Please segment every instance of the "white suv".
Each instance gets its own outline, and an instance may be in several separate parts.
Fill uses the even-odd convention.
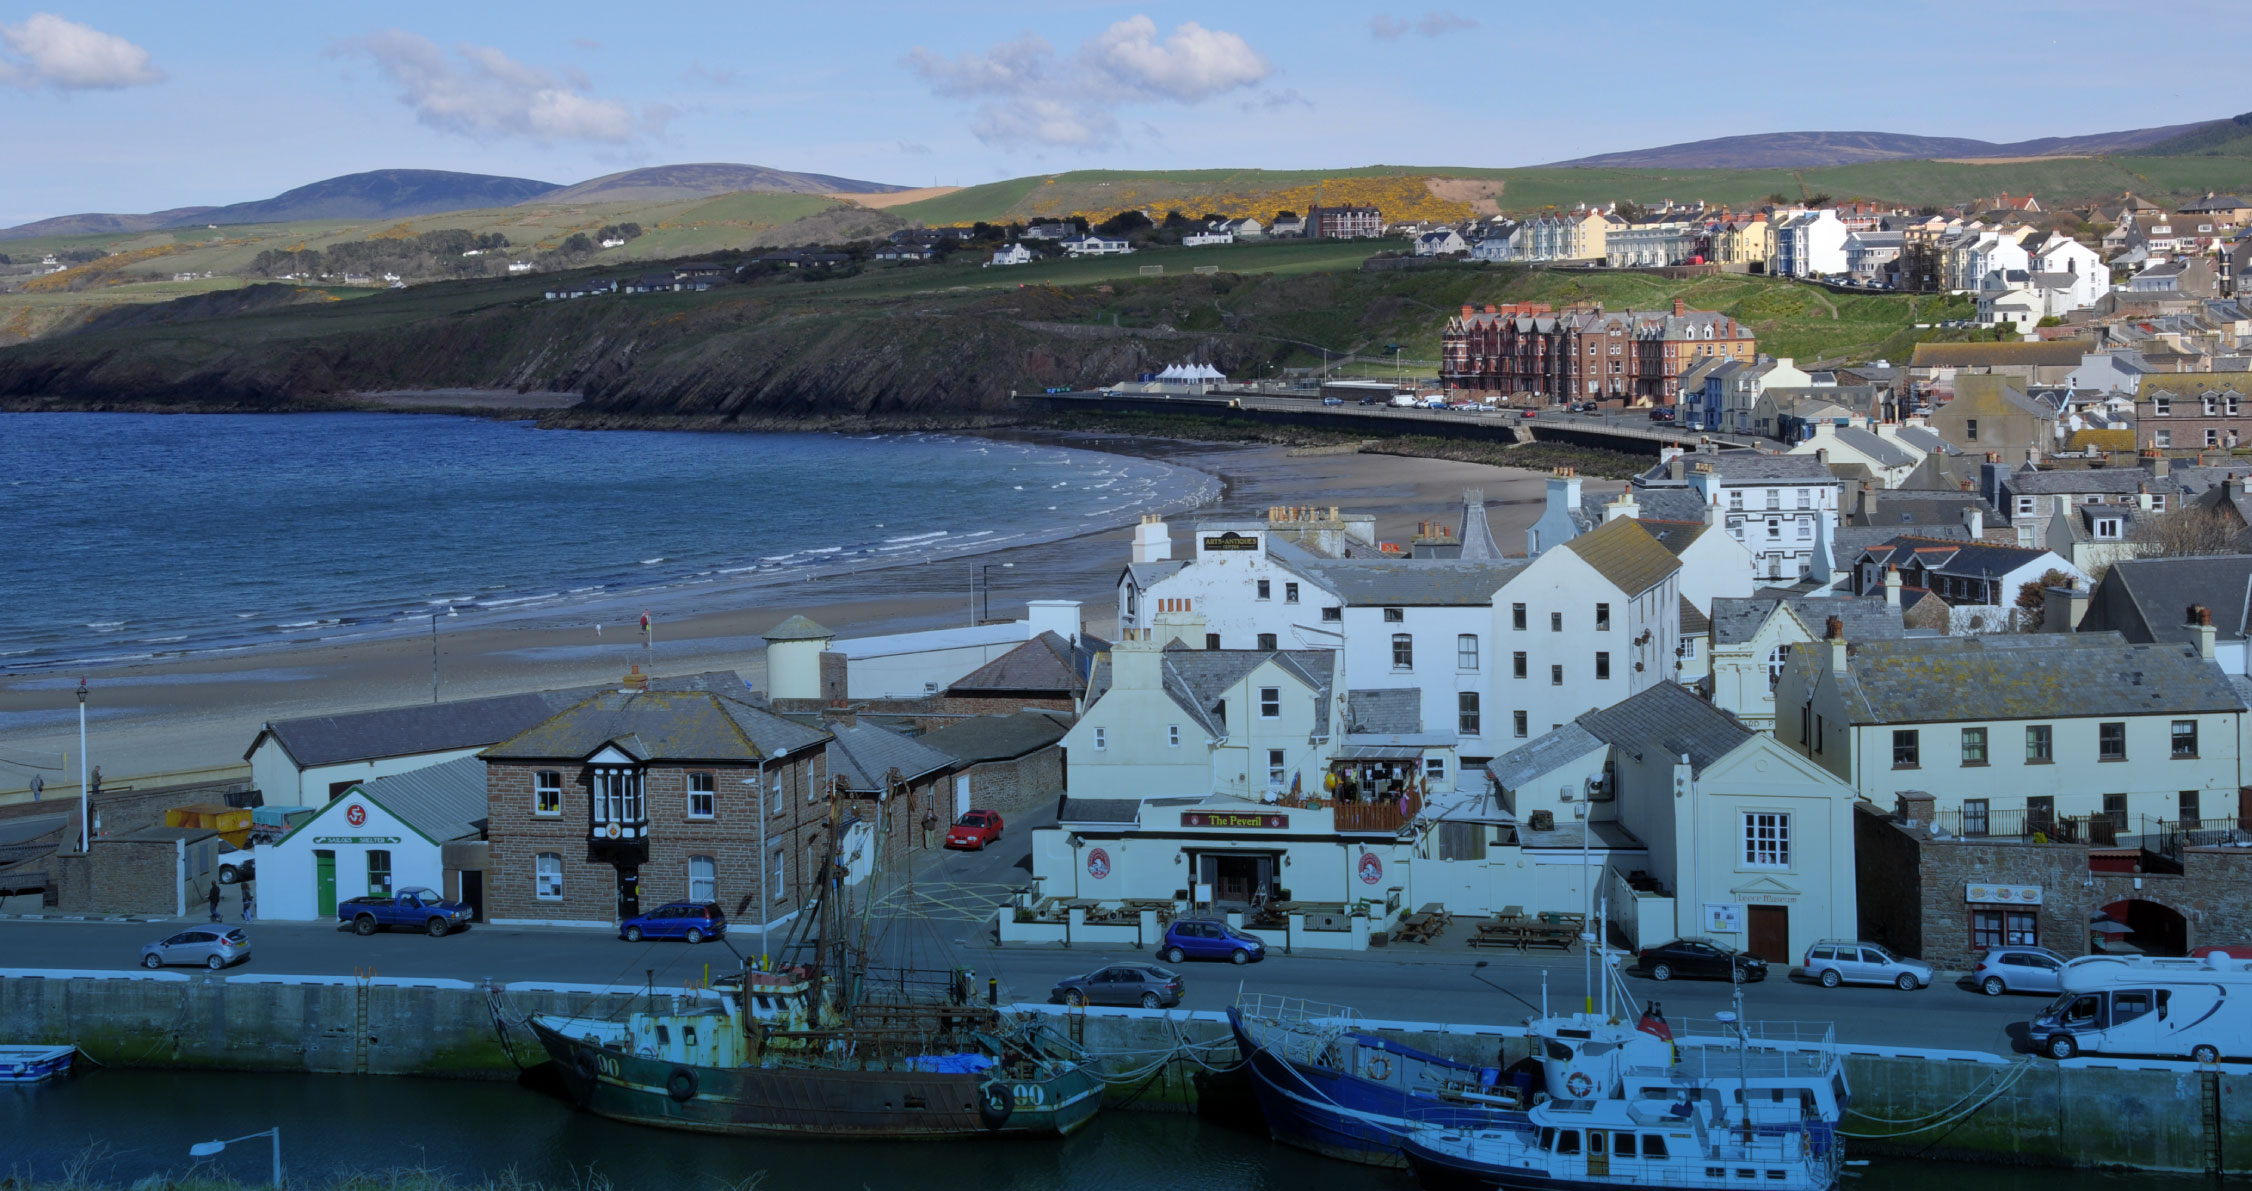
[[[1846,940],[1825,940],[1809,948],[1802,969],[1807,976],[1818,981],[1826,988],[1835,988],[1845,983],[1894,985],[1905,992],[1930,986],[1934,969],[1920,961],[1898,957],[1880,944]]]

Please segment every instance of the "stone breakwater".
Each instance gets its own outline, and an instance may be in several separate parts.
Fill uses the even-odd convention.
[[[93,1061],[112,1066],[509,1079],[543,1059],[526,1032],[504,1024],[521,1012],[611,1015],[647,993],[642,987],[527,983],[490,988],[465,981],[15,970],[0,972],[0,1042],[79,1045]],[[2007,1164],[2124,1168],[2177,1172],[2252,1173],[2252,1067],[2079,1059],[2062,1064],[2031,1057],[1845,1046],[1853,1112],[1846,1123],[1853,1152]],[[1118,1076],[1111,1089],[1112,1108],[1188,1112],[1242,1111],[1247,1100],[1225,1021],[1217,1014],[1119,1010],[1067,1013],[1050,1006],[1020,1006],[1044,1014]],[[1514,1061],[1527,1053],[1524,1033],[1515,1027],[1373,1022],[1370,1028],[1427,1051],[1479,1064]],[[659,987],[659,999],[693,993]]]

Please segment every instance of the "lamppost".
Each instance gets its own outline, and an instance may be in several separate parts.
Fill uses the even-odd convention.
[[[766,766],[769,758],[762,756],[758,762],[758,777],[751,779],[743,779],[744,783],[754,786],[756,792],[759,841],[758,876],[761,929],[760,957],[763,966],[769,953],[769,923],[768,895],[769,879],[767,867],[770,840],[766,807]],[[773,759],[779,759],[783,752],[776,752]]]
[[[990,585],[989,572],[996,567],[1013,568],[1015,564],[1011,562],[979,564],[978,569],[979,606],[976,622],[982,624],[990,613]]]
[[[86,732],[86,706],[89,692],[86,681],[83,677],[76,691],[79,708],[79,724],[81,767],[81,853],[90,852],[89,815],[90,803]]]
[[[278,1191],[284,1186],[279,1141],[279,1126],[267,1130],[224,1141],[218,1140],[196,1143],[190,1147],[189,1154],[198,1158],[215,1156],[229,1145],[262,1137],[270,1137],[272,1141],[272,1186]]]

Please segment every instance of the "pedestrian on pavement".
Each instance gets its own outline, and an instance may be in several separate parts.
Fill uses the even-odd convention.
[[[253,893],[248,883],[238,883],[238,889],[241,896],[241,920],[246,924],[253,921],[254,916]]]
[[[218,884],[215,880],[209,887],[207,900],[209,911],[210,921],[216,923],[221,921],[220,907],[221,895]]]
[[[31,778],[30,789],[33,801],[39,801],[42,796],[44,783],[42,775],[34,773]]]

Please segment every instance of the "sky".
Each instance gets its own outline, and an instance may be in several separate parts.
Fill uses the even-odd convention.
[[[0,226],[80,211],[132,212],[260,199],[326,177],[378,168],[448,169],[569,183],[642,165],[734,161],[905,185],[964,185],[1066,169],[1329,168],[1376,164],[1516,166],[1728,135],[1793,130],[1874,130],[2007,141],[2224,118],[2249,108],[2236,36],[2171,38],[2160,71],[2114,52],[2135,18],[2111,0],[1892,0],[1876,5],[1828,0],[1719,13],[1710,6],[1619,0],[1599,6],[1480,2],[1441,7],[1328,0],[1215,4],[734,2],[642,4],[453,2],[167,4],[0,0]],[[2225,31],[2243,20],[2242,0],[2176,0],[2168,27]]]

